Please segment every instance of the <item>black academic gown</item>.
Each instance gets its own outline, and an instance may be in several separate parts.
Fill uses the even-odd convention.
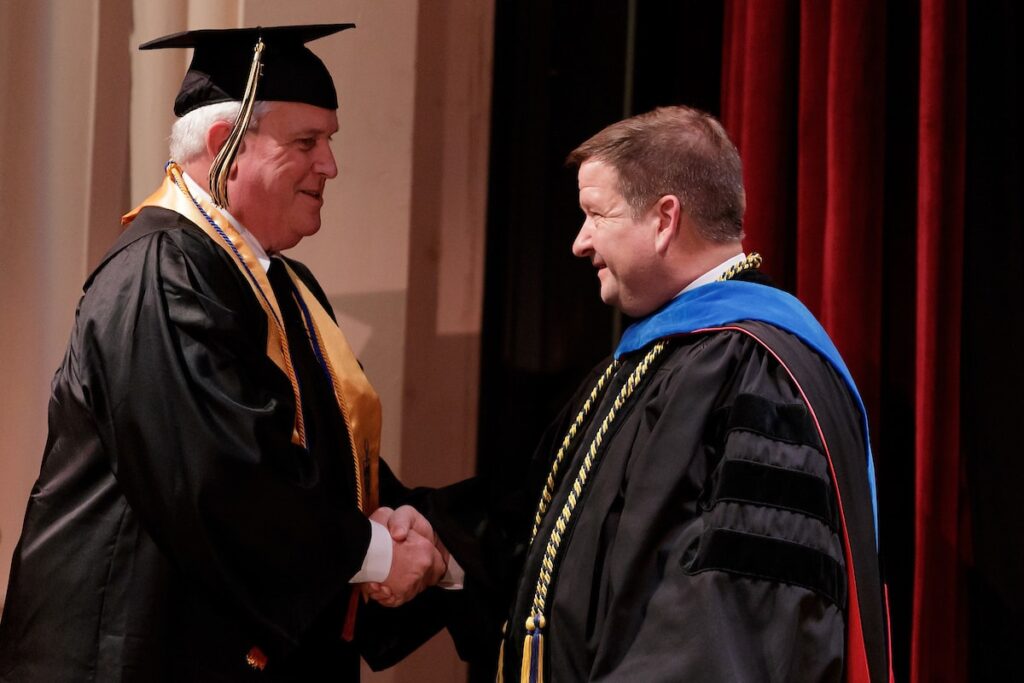
[[[291,444],[295,400],[288,379],[266,356],[267,319],[246,281],[228,255],[188,220],[166,209],[145,208],[86,283],[65,359],[53,379],[48,435],[39,479],[32,489],[20,542],[16,548],[0,633],[0,681],[111,681],[358,680],[358,647],[340,638],[352,588],[346,581],[359,569],[369,543],[370,524],[356,506],[353,467],[345,425],[301,329],[284,313],[303,399],[309,451]],[[441,627],[442,610],[430,608],[439,595],[428,595],[407,608],[383,617],[372,609],[357,622],[357,638],[376,665],[387,666]],[[381,504],[397,504],[407,493],[381,462]],[[329,312],[327,299],[305,266],[289,262]],[[376,640],[368,627],[401,614],[405,630],[387,630]],[[265,671],[251,670],[246,656],[255,645],[269,658]]]
[[[832,368],[793,336],[763,323],[741,324],[772,344],[798,375],[822,426],[835,467],[830,465],[805,400],[773,354],[741,331],[727,331],[674,337],[612,423],[556,555],[554,578],[548,590],[543,654],[545,681],[840,681],[849,664],[844,650],[848,608],[847,560],[833,476],[839,477],[847,525],[856,550],[856,574],[873,680],[886,680],[885,628],[859,414],[847,390]],[[527,543],[538,501],[553,458],[600,372],[587,379],[538,447],[524,487],[508,488],[521,474],[503,473],[490,482],[469,482],[437,492],[431,512],[436,527],[482,593],[495,596],[492,615],[501,614],[501,601],[511,602],[504,645],[504,681],[519,681],[524,638],[545,546],[583,458],[618,392],[650,346],[626,356],[560,468],[553,500],[532,546]]]

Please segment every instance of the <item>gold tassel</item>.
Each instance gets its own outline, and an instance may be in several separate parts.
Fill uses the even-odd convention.
[[[543,615],[537,615],[536,619],[532,616],[527,619],[526,626],[528,632],[524,640],[524,644],[521,671],[521,678],[520,683],[543,683],[543,636],[541,631],[546,623]],[[536,658],[533,652],[535,646],[537,649]]]
[[[499,650],[498,665],[496,676],[495,683],[504,683],[504,665],[505,643],[507,636],[507,632],[508,620],[502,625],[502,638]]]
[[[524,642],[523,654],[521,668],[521,676],[520,683],[529,683],[530,679],[530,670],[532,663],[532,635],[526,635]]]
[[[260,36],[254,49],[254,54],[240,111],[235,121],[231,132],[212,163],[209,173],[210,194],[217,207],[228,208],[228,198],[227,185],[231,167],[239,150],[243,138],[248,128],[254,107],[258,82],[262,74],[261,54],[264,48],[264,44]]]

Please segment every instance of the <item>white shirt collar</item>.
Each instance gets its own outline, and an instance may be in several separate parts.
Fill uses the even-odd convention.
[[[220,209],[221,213],[227,218],[253,252],[264,271],[269,270],[271,259],[258,241],[247,228],[243,225],[226,209]],[[182,171],[182,175],[190,192],[195,196],[204,199],[213,204],[212,199],[206,190],[205,190],[192,179],[187,172]]]
[[[704,285],[717,281],[729,268],[740,263],[746,258],[745,253],[741,252],[711,269],[694,280],[682,290],[679,294],[692,290]]]

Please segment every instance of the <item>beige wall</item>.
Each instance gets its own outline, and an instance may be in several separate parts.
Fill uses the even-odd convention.
[[[127,31],[130,26],[130,2],[93,2],[61,3],[60,11],[46,3],[0,3],[0,246],[0,364],[6,387],[0,396],[0,588],[6,589],[7,572],[30,488],[38,471],[44,439],[49,382],[62,356],[87,265],[116,234],[117,222],[111,219],[127,201],[127,155],[128,107],[120,92],[127,84]],[[99,48],[100,36],[122,35]],[[105,173],[96,173],[103,160]],[[96,78],[101,70],[108,78]]]
[[[493,1],[417,0],[201,0],[50,0],[37,2],[0,2],[0,269],[0,370],[7,386],[0,396],[0,595],[6,592],[8,566],[45,439],[45,411],[50,378],[62,357],[83,279],[117,234],[117,216],[149,193],[161,179],[173,99],[188,59],[181,51],[138,52],[134,46],[147,39],[186,28],[352,21],[358,28],[312,44],[334,75],[340,96],[340,130],[333,143],[341,174],[327,188],[323,230],[291,251],[317,274],[384,405],[383,455],[409,484],[438,484],[471,474],[474,460],[489,116]],[[451,681],[465,677],[445,635],[399,666],[368,681]]]

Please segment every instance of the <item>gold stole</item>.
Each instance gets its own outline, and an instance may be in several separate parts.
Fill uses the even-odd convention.
[[[367,514],[378,508],[378,462],[380,445],[381,409],[379,398],[367,379],[342,332],[316,298],[288,265],[284,264],[291,280],[312,321],[312,326],[306,325],[307,336],[319,346],[331,381],[335,397],[349,434],[356,481],[357,502],[361,510]],[[189,193],[177,163],[168,162],[167,176],[159,189],[121,219],[126,226],[147,206],[161,207],[174,211],[194,223],[231,256],[236,265],[244,274],[268,319],[267,355],[288,377],[292,386],[296,408],[291,443],[305,447],[306,441],[299,387],[292,363],[280,308],[266,273],[247,243],[217,208],[204,198],[195,198]]]

